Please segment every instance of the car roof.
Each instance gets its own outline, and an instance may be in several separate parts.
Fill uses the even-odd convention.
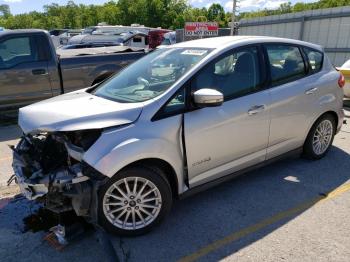
[[[47,34],[49,33],[45,30],[37,29],[17,29],[13,30],[8,30],[2,31],[0,32],[0,36],[11,35],[27,33],[43,33]]]
[[[223,49],[231,45],[240,45],[240,44],[244,45],[258,43],[283,43],[290,44],[307,46],[316,50],[323,51],[322,47],[318,45],[302,41],[291,39],[274,37],[262,36],[223,36],[221,37],[217,37],[207,38],[189,41],[178,43],[174,45],[168,47],[168,48],[175,47],[198,48]]]
[[[12,33],[34,33],[43,32],[47,32],[46,30],[38,29],[16,29],[12,30],[7,30],[3,32]]]

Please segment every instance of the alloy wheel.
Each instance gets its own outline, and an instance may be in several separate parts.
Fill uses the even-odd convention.
[[[327,119],[326,119],[321,122],[320,122],[315,131],[312,142],[312,145],[314,153],[318,155],[321,155],[326,152],[331,142],[333,134],[333,126],[331,121]]]
[[[118,228],[126,230],[134,230],[143,228],[152,223],[158,216],[162,206],[162,199],[160,191],[150,180],[140,177],[128,177],[119,180],[111,185],[106,192],[103,198],[103,212],[108,221]]]

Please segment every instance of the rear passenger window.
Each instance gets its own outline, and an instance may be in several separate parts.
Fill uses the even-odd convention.
[[[261,81],[259,65],[258,51],[256,47],[250,47],[231,52],[230,52],[217,60],[209,64],[202,70],[199,73],[194,79],[192,83],[192,92],[204,88],[208,88],[215,89],[223,93],[225,101],[255,92],[259,90]]]
[[[321,52],[305,47],[303,49],[308,58],[310,65],[312,74],[313,73],[319,72],[322,68],[323,62],[323,55]]]
[[[272,82],[273,85],[279,85],[294,81],[301,78],[306,75],[304,60],[298,47],[285,45],[266,45],[267,52],[269,60]]]

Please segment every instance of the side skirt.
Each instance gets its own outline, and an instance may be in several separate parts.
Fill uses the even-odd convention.
[[[256,165],[240,170],[229,175],[225,176],[204,184],[202,185],[197,186],[188,190],[180,195],[179,194],[179,199],[183,199],[198,193],[206,190],[212,187],[219,185],[232,179],[236,178],[245,174],[252,171],[270,164],[280,160],[282,159],[291,158],[298,156],[302,156],[301,155],[303,151],[302,147],[296,149],[283,154],[274,158],[265,161]]]

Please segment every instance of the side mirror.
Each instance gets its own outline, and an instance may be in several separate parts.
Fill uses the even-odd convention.
[[[222,105],[222,104],[224,101],[224,97],[222,93],[214,89],[200,89],[193,94],[194,102],[197,106],[202,107],[213,107]]]

